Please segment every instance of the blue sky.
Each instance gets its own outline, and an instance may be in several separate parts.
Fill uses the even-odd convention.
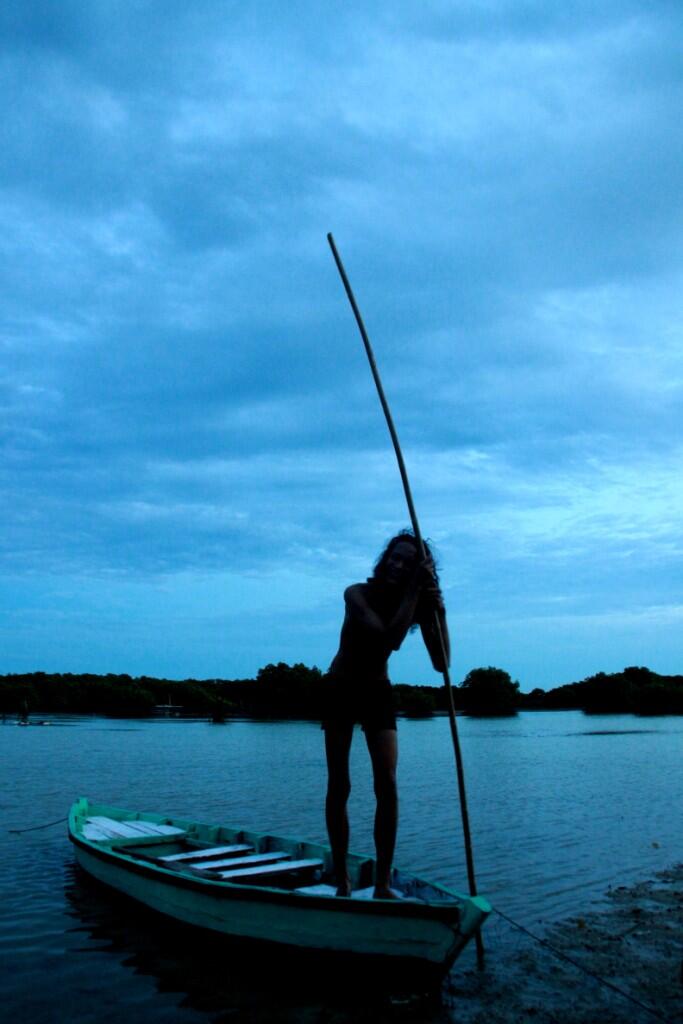
[[[438,551],[454,646],[453,680],[479,665],[499,665],[530,690],[640,663],[662,672],[683,672],[681,405],[683,374],[683,17],[679,3],[442,2],[323,5],[314,3],[24,2],[0,12],[3,110],[0,122],[0,353],[0,671],[90,671],[205,678],[250,676],[271,660],[327,666],[336,648],[345,584],[364,579],[385,539],[408,522],[400,482],[361,343],[324,236],[333,231],[365,318],[403,445],[422,528]],[[438,682],[415,635],[391,663],[395,681]]]

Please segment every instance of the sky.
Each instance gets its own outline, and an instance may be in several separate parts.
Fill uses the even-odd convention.
[[[387,538],[409,523],[398,471],[361,341],[325,238],[332,231],[364,317],[402,444],[422,530],[437,552],[453,644],[453,682],[480,665],[504,668],[527,692],[638,664],[663,673],[683,672],[682,420],[683,368],[683,10],[676,2],[481,0],[325,4],[156,0],[27,0],[0,8],[0,266],[0,672],[110,672],[183,678],[250,677],[270,661],[327,666],[336,649],[346,585],[366,578]],[[416,633],[391,660],[396,682],[440,684]]]

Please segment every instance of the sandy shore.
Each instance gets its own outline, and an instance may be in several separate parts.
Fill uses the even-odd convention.
[[[443,999],[452,1019],[460,1024],[619,1024],[660,1020],[683,1023],[683,864],[679,864],[646,882],[608,890],[607,907],[547,928],[542,937],[590,973],[602,977],[654,1011],[650,1014],[522,933],[511,937],[512,927],[496,916],[484,931],[489,949],[484,972],[456,968],[450,977]]]

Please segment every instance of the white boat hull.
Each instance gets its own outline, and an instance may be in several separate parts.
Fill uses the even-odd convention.
[[[309,892],[227,882],[183,873],[138,860],[126,854],[125,841],[104,843],[85,838],[77,828],[69,827],[77,861],[91,877],[151,909],[183,923],[236,939],[257,940],[302,949],[411,961],[445,972],[491,909],[480,897],[430,907],[411,899],[391,901],[343,899],[318,895],[314,885]]]

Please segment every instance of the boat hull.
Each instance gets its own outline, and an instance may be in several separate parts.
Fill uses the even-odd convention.
[[[253,940],[306,950],[408,962],[428,969],[432,973],[444,973],[488,914],[488,904],[482,898],[466,899],[448,906],[423,906],[415,901],[384,901],[341,899],[261,886],[234,884],[186,875],[133,859],[125,854],[125,846],[102,845],[84,838],[70,820],[70,834],[77,862],[91,877],[143,905],[170,918],[216,934],[240,940]]]

